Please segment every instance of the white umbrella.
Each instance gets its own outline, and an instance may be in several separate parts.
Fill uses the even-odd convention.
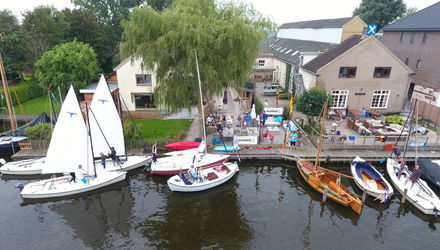
[[[256,119],[256,115],[255,104],[253,104],[252,107],[251,113],[250,116],[251,114],[251,119]]]

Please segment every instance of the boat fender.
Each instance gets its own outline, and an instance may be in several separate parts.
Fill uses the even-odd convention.
[[[2,158],[0,158],[0,167],[6,164],[6,161]]]
[[[327,163],[330,162],[331,158],[330,156],[326,156],[326,161]]]
[[[23,190],[24,186],[22,183],[17,183],[15,186],[15,188],[18,188],[21,192]]]

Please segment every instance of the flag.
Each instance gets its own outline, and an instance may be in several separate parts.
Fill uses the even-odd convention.
[[[289,108],[289,114],[292,114],[293,112],[293,95],[290,99]]]

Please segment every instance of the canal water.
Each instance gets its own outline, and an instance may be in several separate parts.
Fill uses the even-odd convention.
[[[385,205],[369,199],[360,216],[350,210],[330,201],[322,204],[320,195],[309,187],[301,178],[296,168],[291,168],[292,162],[244,162],[240,164],[240,173],[226,184],[215,189],[200,193],[186,194],[170,192],[166,184],[167,178],[153,176],[141,171],[130,175],[127,182],[114,186],[104,192],[73,199],[33,204],[23,204],[18,191],[14,186],[18,183],[27,183],[27,180],[0,180],[0,249],[124,249],[184,249],[217,248],[240,249],[439,249],[440,245],[439,219],[419,214],[409,205],[401,205],[397,196]],[[348,173],[348,165],[342,164],[331,168]],[[342,182],[360,194],[354,183],[345,180]]]

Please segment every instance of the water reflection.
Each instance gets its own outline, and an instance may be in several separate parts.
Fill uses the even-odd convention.
[[[205,192],[195,193],[173,193],[169,194],[166,204],[160,208],[141,224],[143,234],[151,242],[151,246],[163,248],[174,248],[193,249],[217,247],[243,248],[252,237],[252,232],[241,210],[239,199],[235,191],[238,186],[237,176],[225,184]]]

